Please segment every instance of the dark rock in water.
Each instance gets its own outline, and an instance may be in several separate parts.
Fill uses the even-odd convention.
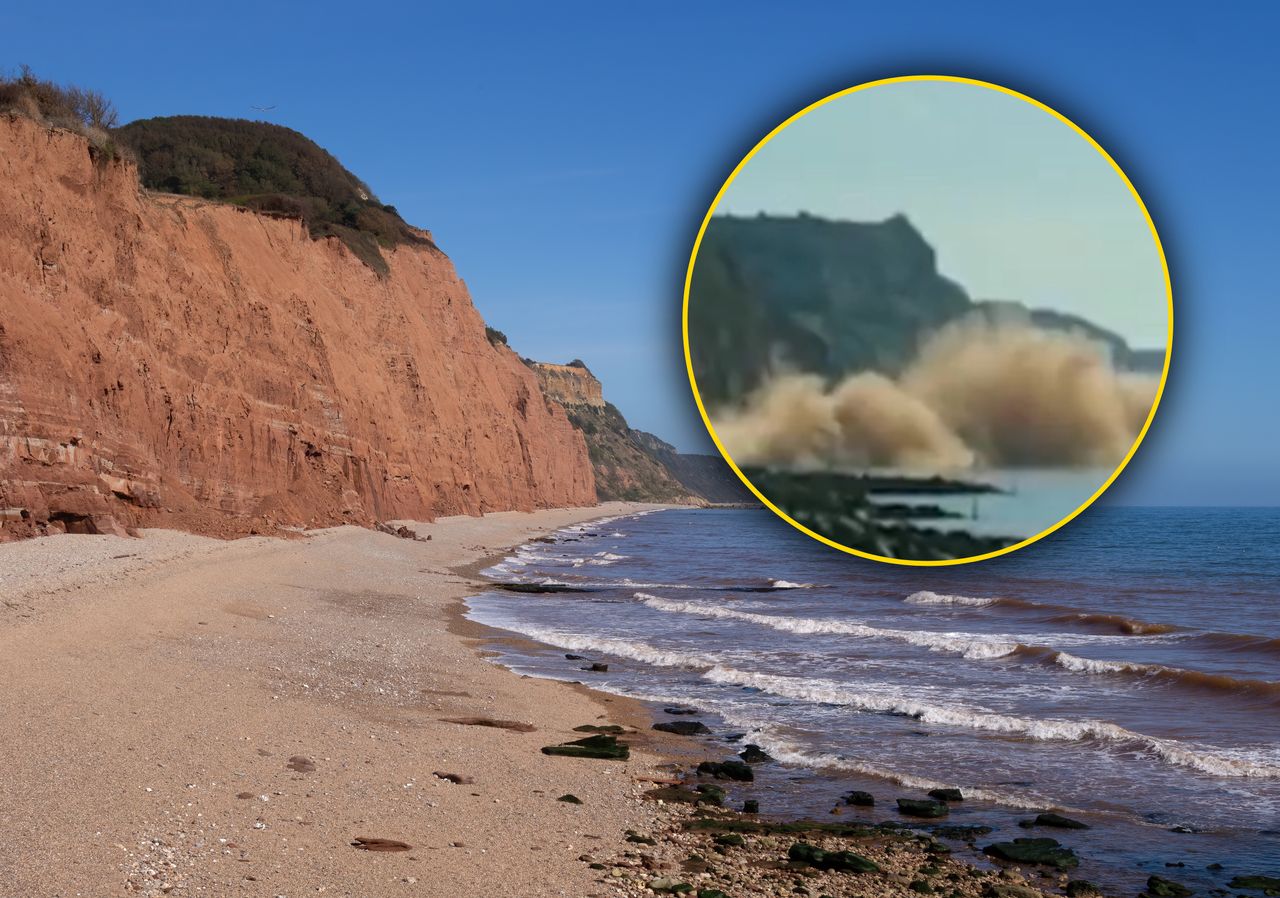
[[[491,584],[499,589],[510,592],[540,594],[544,593],[587,592],[592,591],[588,588],[578,587],[567,584],[553,584],[509,582]]]
[[[1035,864],[1049,866],[1062,870],[1068,869],[1078,866],[1079,861],[1072,849],[1061,846],[1056,840],[1049,838],[1017,838],[1008,842],[998,842],[983,848],[983,853],[999,859],[1016,863]]]
[[[788,852],[788,857],[791,861],[808,865],[823,870],[857,873],[878,872],[880,869],[877,864],[862,856],[849,851],[825,851],[809,843],[797,842],[792,844]]]
[[[960,789],[956,788],[939,788],[928,791],[928,795],[932,798],[941,801],[952,802],[964,801],[964,797]]]
[[[1033,821],[1026,821],[1029,825],[1050,827],[1066,829],[1083,830],[1090,829],[1089,825],[1053,812],[1039,813]]]
[[[1186,865],[1185,862],[1165,862],[1165,868],[1185,868]]]
[[[1234,889],[1245,889],[1262,891],[1267,896],[1280,895],[1280,878],[1261,875],[1234,876],[1227,886]]]
[[[745,814],[759,814],[759,804],[758,800],[751,799],[753,800],[744,800],[742,811]]]
[[[684,736],[691,736],[707,734],[711,732],[704,724],[698,721],[674,721],[654,724],[652,729]]]
[[[579,669],[590,672],[608,672],[610,666],[606,663],[594,662],[588,666],[584,666]]]
[[[585,656],[570,653],[566,653],[564,656],[566,660],[577,661],[587,660]]]
[[[677,716],[682,715],[695,715],[699,713],[696,709],[683,707],[665,707],[663,709],[664,713]]]
[[[1193,890],[1177,882],[1153,875],[1148,880],[1146,886],[1146,893],[1153,898],[1185,898],[1193,894]]]
[[[741,741],[746,735],[746,733],[734,733],[723,736],[725,742],[733,743]]]
[[[1170,832],[1185,834],[1195,834],[1203,831],[1192,827],[1180,824],[1169,828]]]
[[[869,792],[858,790],[854,790],[844,794],[843,799],[846,805],[864,807],[873,807],[875,804],[874,796]]]
[[[748,744],[739,754],[740,758],[747,763],[752,764],[771,762],[775,759],[757,745],[753,744]]]
[[[354,847],[361,850],[380,852],[397,852],[411,850],[412,846],[402,841],[381,838],[365,837],[356,837],[350,844]]]
[[[731,760],[723,762],[703,762],[698,765],[697,770],[698,775],[712,776],[719,779],[725,779],[744,782],[750,782],[754,780],[754,773],[749,765],[740,761]]]
[[[1224,866],[1220,863],[1215,862],[1206,866],[1205,870],[1212,871],[1220,871],[1224,869]]]
[[[1101,891],[1092,883],[1086,880],[1071,880],[1066,885],[1064,889],[1064,894],[1069,898],[1093,898],[1093,896],[1101,896]]]
[[[938,818],[946,816],[949,812],[948,806],[944,802],[928,799],[908,799],[898,798],[897,805],[899,812],[905,815],[927,818]]]
[[[580,805],[584,802],[572,793],[560,796],[557,800],[563,802]]]
[[[625,728],[617,725],[582,725],[572,728],[576,732],[585,732],[596,733],[613,734],[617,735],[625,732]]]
[[[555,756],[616,760],[625,760],[629,758],[629,747],[624,743],[619,743],[615,736],[600,734],[554,746],[546,746],[541,749],[542,753]]]

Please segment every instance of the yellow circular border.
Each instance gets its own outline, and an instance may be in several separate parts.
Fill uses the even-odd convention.
[[[718,450],[739,478],[764,505],[796,529],[829,546],[849,554],[886,563],[919,567],[942,567],[982,561],[1010,553],[1029,545],[1056,531],[1077,517],[1106,491],[1129,463],[1145,437],[1157,411],[1166,385],[1173,348],[1173,293],[1167,260],[1157,229],[1143,200],[1122,168],[1089,134],[1061,113],[1034,98],[998,84],[961,76],[939,75],[906,75],[866,82],[829,95],[803,108],[778,125],[753,147],[732,171],[717,193],[701,224],[692,249],[685,279],[681,323],[686,367],[694,398],[703,421]],[[939,560],[911,560],[878,555],[845,546],[802,525],[773,504],[743,473],[724,446],[716,433],[697,387],[690,350],[688,319],[691,282],[699,249],[709,222],[729,187],[755,154],[794,122],[816,109],[840,98],[877,86],[913,82],[959,83],[991,89],[1026,102],[1066,124],[1101,155],[1126,185],[1145,218],[1157,250],[1163,272],[1168,313],[1168,332],[1164,364],[1155,398],[1147,418],[1129,451],[1105,482],[1081,505],[1054,525],[1020,542],[992,552],[963,558]]]

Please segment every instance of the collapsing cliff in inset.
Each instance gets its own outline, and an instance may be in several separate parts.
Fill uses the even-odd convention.
[[[1001,322],[975,316],[947,325],[926,340],[916,357],[896,376],[864,370],[831,382],[816,374],[786,373],[768,379],[741,404],[713,411],[715,430],[736,463],[757,465],[881,467],[915,470],[960,470],[973,467],[1060,467],[1115,466],[1130,449],[1150,413],[1158,381],[1154,377],[1116,369],[1108,347],[1078,332],[1043,330],[1021,322]]]

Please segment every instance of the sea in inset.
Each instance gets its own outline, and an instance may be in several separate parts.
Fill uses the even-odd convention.
[[[562,530],[552,542],[531,543],[488,572],[496,580],[571,586],[575,591],[528,594],[492,591],[469,600],[472,619],[528,638],[498,645],[500,662],[522,671],[658,702],[696,708],[713,729],[707,757],[727,756],[755,742],[780,761],[757,767],[757,782],[736,789],[735,799],[759,797],[766,815],[824,815],[852,788],[873,792],[877,808],[845,808],[839,820],[897,820],[892,799],[957,785],[969,798],[953,807],[949,822],[991,824],[997,831],[977,844],[1029,834],[1017,823],[1052,807],[1092,825],[1085,831],[1047,831],[1081,854],[1080,876],[1132,894],[1155,872],[1203,889],[1223,888],[1233,874],[1280,872],[1280,509],[1149,509],[1096,507],[1028,552],[944,570],[907,569],[843,556],[813,542],[764,510],[672,510],[601,521]],[[608,673],[585,673],[565,652],[608,663]]]

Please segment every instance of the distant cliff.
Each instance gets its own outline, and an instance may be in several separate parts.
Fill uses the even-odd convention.
[[[346,223],[308,222],[201,199],[144,193],[133,165],[97,153],[84,137],[12,114],[0,119],[0,538],[66,529],[88,531],[163,524],[226,536],[293,525],[321,525],[595,503],[596,491],[586,444],[559,404],[544,400],[538,379],[509,348],[492,343],[461,279],[424,231],[384,241],[377,227],[402,221],[374,201],[348,208],[359,239],[375,241],[377,258],[354,256]]]
[[[948,322],[973,313],[1027,317],[1038,327],[1079,330],[1111,347],[1118,366],[1148,369],[1156,353],[1131,350],[1121,337],[1080,318],[1046,310],[1030,310],[1016,302],[974,302],[962,287],[939,274],[934,250],[904,215],[873,223],[828,220],[803,214],[792,217],[714,217],[706,230],[694,268],[689,303],[690,351],[699,389],[705,402],[714,407],[739,400],[760,384],[767,372],[787,368],[835,377],[861,369],[895,373],[914,356],[923,337]]]
[[[602,501],[614,499],[692,504],[753,502],[754,499],[719,456],[681,455],[673,447],[654,435],[631,428],[617,408],[603,399],[601,383],[582,362],[576,360],[567,365],[532,362],[546,397],[564,406],[572,423],[584,434],[595,473],[596,489]]]

